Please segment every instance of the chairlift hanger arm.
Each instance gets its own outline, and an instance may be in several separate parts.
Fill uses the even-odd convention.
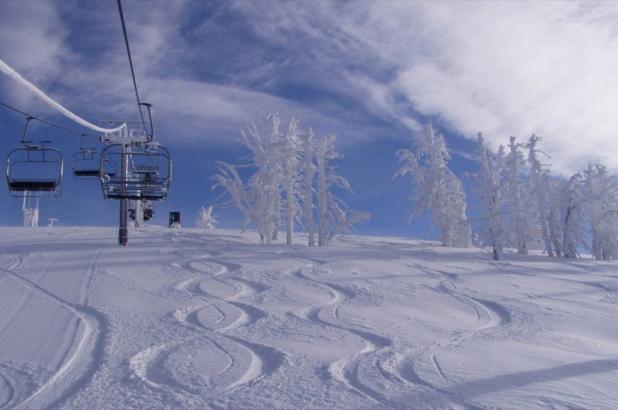
[[[150,135],[149,133],[148,138],[147,142],[149,142],[153,140],[154,136],[154,128],[152,119],[151,110],[152,104],[148,103],[141,102],[140,105],[144,105],[147,109],[149,121],[150,129]]]
[[[23,131],[22,136],[21,142],[25,145],[27,144],[26,138],[27,132],[30,122],[30,121],[34,119],[34,117],[30,116],[28,116],[26,120],[26,123]]]

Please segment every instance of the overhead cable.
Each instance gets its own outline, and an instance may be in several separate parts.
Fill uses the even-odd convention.
[[[10,105],[0,101],[0,105],[6,108],[16,112],[26,117],[40,122],[49,126],[64,130],[68,132],[73,133],[79,135],[83,135],[90,136],[90,135],[64,126],[62,125],[56,124],[35,116],[27,112],[21,110]]]
[[[126,123],[116,128],[106,128],[100,127],[75,114],[47,95],[41,90],[23,77],[0,58],[0,71],[3,72],[43,101],[70,119],[79,124],[92,130],[103,133],[112,133],[117,132],[126,128]]]
[[[121,0],[117,0],[117,4],[121,22],[124,38],[124,40],[128,57],[132,79],[139,112],[144,132],[148,135],[144,116],[141,108],[143,104],[140,99],[136,79],[135,72],[132,59],[129,43],[127,31],[122,7]]]

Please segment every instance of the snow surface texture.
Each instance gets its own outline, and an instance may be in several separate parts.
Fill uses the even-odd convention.
[[[114,228],[73,228],[33,229],[1,228],[0,237],[0,408],[128,409],[288,409],[555,408],[618,409],[618,392],[614,386],[618,371],[618,275],[615,263],[509,255],[494,264],[486,251],[446,249],[432,243],[392,238],[347,237],[325,248],[257,244],[257,235],[220,230],[171,230],[151,228],[133,231],[128,248],[116,246]]]

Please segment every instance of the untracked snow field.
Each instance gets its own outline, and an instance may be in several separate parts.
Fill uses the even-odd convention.
[[[128,248],[116,246],[115,228],[0,228],[0,408],[39,409],[361,409],[498,408],[515,409],[554,408],[617,409],[618,401],[618,263],[506,255],[505,260],[494,264],[485,250],[473,249],[447,249],[430,242],[381,237],[346,237],[325,248],[258,244],[255,234],[221,230],[170,230],[153,227],[132,231]]]

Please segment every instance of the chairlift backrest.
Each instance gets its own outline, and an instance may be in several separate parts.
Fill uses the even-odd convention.
[[[82,148],[72,156],[72,168],[73,174],[76,179],[98,179],[100,176],[101,153],[95,148]],[[104,163],[104,174],[114,175],[113,164],[108,161]]]
[[[84,142],[86,135],[82,134],[80,144],[78,151],[73,154],[72,159],[72,169],[74,177],[79,180],[86,179],[98,179],[100,175],[100,159],[101,155],[100,150],[96,147],[90,146],[86,146]]]

